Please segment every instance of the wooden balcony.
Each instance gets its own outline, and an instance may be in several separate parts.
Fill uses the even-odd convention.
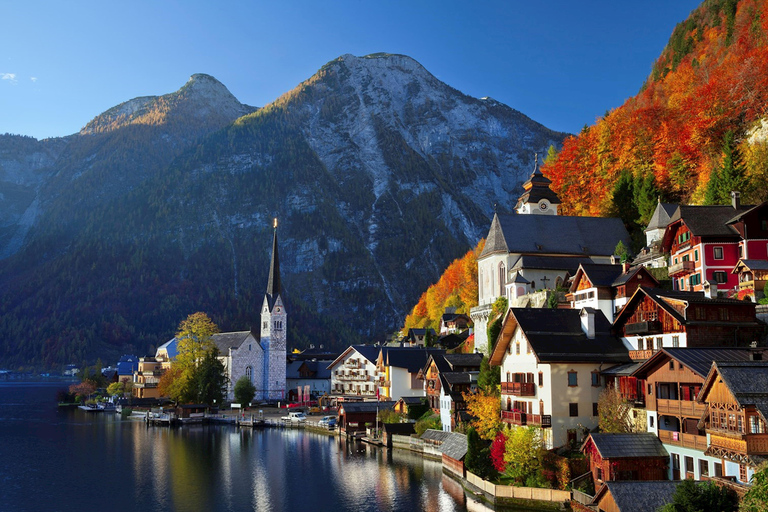
[[[760,455],[768,454],[768,434],[749,434],[745,435],[747,447],[747,453],[750,454],[762,454]]]
[[[702,436],[694,434],[663,430],[658,430],[658,438],[664,443],[702,451],[704,451],[708,448],[706,435]]]
[[[659,415],[690,416],[691,417],[700,418],[704,413],[706,409],[706,405],[692,401],[661,399],[656,399],[656,410]]]
[[[662,333],[662,326],[660,321],[656,320],[638,322],[625,324],[624,331],[626,335],[636,335],[657,334]]]
[[[501,393],[511,395],[531,397],[536,395],[536,387],[535,383],[513,382],[501,382]]]
[[[502,411],[501,415],[504,422],[519,426],[538,426],[542,428],[551,428],[551,415],[545,415],[531,414],[512,411]]]
[[[634,361],[643,361],[649,359],[654,354],[655,350],[629,350],[629,357]]]
[[[689,274],[694,272],[695,268],[695,261],[683,261],[676,264],[674,264],[668,267],[668,275],[671,277],[677,277]]]

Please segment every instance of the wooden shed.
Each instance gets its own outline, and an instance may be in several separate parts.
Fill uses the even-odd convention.
[[[679,481],[613,481],[604,483],[598,490],[591,505],[604,512],[642,512],[655,511],[671,501]]]

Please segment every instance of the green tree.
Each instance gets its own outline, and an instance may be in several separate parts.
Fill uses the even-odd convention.
[[[525,427],[514,427],[507,430],[505,434],[507,438],[504,459],[506,466],[505,473],[520,484],[525,484],[528,480],[537,475],[540,471],[545,452],[540,428],[531,426]]]
[[[635,180],[631,172],[627,170],[623,170],[615,184],[612,193],[612,214],[621,218],[626,228],[630,231],[632,227],[637,225],[640,215],[635,203]]]
[[[733,490],[719,486],[712,482],[695,483],[692,479],[687,479],[678,485],[674,493],[672,502],[660,507],[658,512],[702,512],[706,511],[733,512],[738,511],[738,497]],[[765,510],[763,507],[758,510]]]
[[[488,356],[484,356],[481,362],[480,369],[478,376],[478,387],[485,392],[498,398],[500,394],[501,370],[499,366],[492,366],[490,365]]]
[[[548,149],[546,157],[544,159],[544,164],[547,165],[553,164],[556,160],[558,155],[558,153],[554,145],[551,144]]]
[[[635,186],[634,193],[634,200],[638,214],[638,222],[641,227],[646,226],[650,220],[658,204],[661,192],[656,185],[654,174],[648,174],[639,184]]]
[[[256,388],[249,378],[245,376],[241,376],[236,382],[234,388],[234,397],[236,402],[244,406],[248,406],[254,398],[256,392]]]
[[[203,358],[206,352],[212,349],[214,345],[211,337],[215,334],[219,332],[218,328],[204,312],[197,312],[190,315],[180,323],[179,328],[176,334],[177,344],[177,356],[174,363],[185,369],[195,367]]]
[[[766,510],[766,504],[768,504],[768,463],[763,462],[758,468],[756,472],[754,473],[750,482],[751,486],[745,495],[740,505],[739,511],[752,512],[762,512]]]
[[[490,442],[482,439],[474,427],[469,427],[467,431],[467,452],[465,456],[465,463],[467,470],[486,480],[494,480],[498,477],[498,473],[493,465],[490,450]]]
[[[429,429],[442,430],[442,423],[440,417],[429,410],[416,421],[414,427],[416,434],[420,436]]]
[[[489,351],[492,352],[501,329],[504,315],[508,308],[508,300],[504,297],[497,298],[492,307],[490,318],[492,319],[489,323],[487,329],[488,343]]]
[[[202,360],[194,370],[192,379],[193,385],[194,401],[211,405],[216,404],[221,404],[224,400],[224,396],[227,384],[227,378],[224,365],[218,358],[218,350],[215,346],[205,353]]]
[[[107,388],[107,393],[111,396],[122,395],[125,391],[125,383],[121,381],[119,382],[115,382],[110,384]]]
[[[704,203],[711,205],[720,204],[725,205],[731,202],[731,191],[740,191],[744,189],[745,183],[744,177],[745,173],[743,160],[735,140],[733,131],[729,131],[725,133],[722,149],[722,161],[720,166],[712,170],[705,194]]]

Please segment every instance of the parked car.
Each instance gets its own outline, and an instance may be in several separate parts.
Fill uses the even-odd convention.
[[[320,419],[318,423],[318,426],[322,427],[326,427],[330,429],[335,427],[337,422],[336,416],[332,416],[328,415],[330,416],[325,416]]]
[[[281,418],[283,421],[296,422],[304,422],[307,418],[306,414],[302,411],[292,411],[288,413],[288,415]]]

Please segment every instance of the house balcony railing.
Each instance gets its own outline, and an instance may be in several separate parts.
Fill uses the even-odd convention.
[[[139,388],[157,388],[159,383],[155,382],[140,382],[138,383],[134,383],[134,387]]]
[[[658,436],[662,443],[665,443],[701,451],[705,451],[708,447],[706,435],[701,435],[665,430],[658,430]]]
[[[693,401],[662,399],[657,399],[656,404],[657,414],[662,415],[689,416],[690,417],[700,418],[704,413],[706,409],[706,405]]]
[[[626,323],[624,330],[626,335],[634,335],[657,334],[662,333],[662,326],[660,321],[656,320],[648,320],[644,321],[631,323]]]
[[[629,350],[629,357],[634,361],[643,361],[648,359],[653,356],[656,351],[652,349],[650,350]]]
[[[506,394],[520,396],[528,396],[528,397],[536,395],[536,387],[535,383],[513,382],[501,382],[501,393]]]
[[[689,274],[694,272],[695,268],[695,261],[681,261],[681,262],[668,266],[668,275],[671,277],[677,277]]]
[[[715,428],[707,428],[707,433],[710,433],[710,448],[721,449],[748,455],[759,455],[763,456],[768,455],[768,434],[764,433],[760,434],[744,434],[737,432]]]
[[[738,283],[738,286],[739,290],[748,289],[752,289],[753,291],[755,287],[755,283],[754,280],[749,280],[747,281],[743,281]]]
[[[534,426],[538,426],[542,428],[551,428],[551,415],[542,415],[511,411],[501,411],[502,421],[519,426],[525,426],[529,425]]]

